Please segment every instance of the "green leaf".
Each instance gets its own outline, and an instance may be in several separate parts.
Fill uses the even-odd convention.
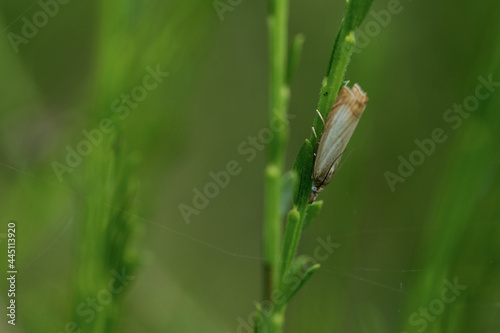
[[[368,13],[373,2],[373,0],[348,0],[345,16],[345,22],[344,27],[349,31],[353,31],[358,28],[361,24],[365,17]]]
[[[312,275],[320,266],[313,258],[306,256],[298,256],[294,261],[290,268],[290,269],[284,277],[282,285],[282,289],[284,296],[284,304],[287,304],[292,298],[310,278]]]
[[[295,256],[298,245],[300,239],[300,235],[302,228],[302,221],[301,216],[298,210],[294,207],[288,214],[287,219],[285,233],[281,258],[281,277],[288,270],[292,263]]]
[[[282,180],[282,193],[280,213],[282,217],[290,210],[293,204],[294,189],[295,189],[298,183],[298,176],[296,172],[291,170],[283,175]]]
[[[293,169],[298,175],[298,183],[295,189],[294,194],[294,203],[296,207],[298,207],[299,211],[303,210],[307,204],[312,185],[312,181],[311,176],[313,167],[314,151],[313,147],[310,141],[306,139],[299,152],[293,167]]]
[[[295,189],[294,196],[294,208],[288,213],[284,240],[281,255],[281,275],[283,275],[290,267],[296,254],[302,230],[312,184],[311,176],[312,172],[314,154],[311,142],[306,139],[298,154],[293,168],[294,172],[298,174],[298,183]]]
[[[303,228],[307,227],[319,214],[322,208],[323,202],[324,201],[316,201],[311,204],[307,206],[306,213],[305,217],[304,218]]]

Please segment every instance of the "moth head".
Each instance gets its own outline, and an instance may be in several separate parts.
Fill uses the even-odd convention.
[[[310,204],[313,203],[318,195],[318,193],[316,189],[317,188],[313,186],[310,194],[308,203]]]
[[[314,184],[313,183],[311,190],[309,198],[309,202],[308,203],[310,204],[314,202],[319,193],[323,190],[323,186],[319,186],[319,187]]]

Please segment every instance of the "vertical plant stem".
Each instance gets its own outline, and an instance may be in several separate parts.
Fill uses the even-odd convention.
[[[349,60],[354,49],[355,43],[354,30],[348,30],[345,25],[345,23],[343,23],[337,35],[331,55],[327,71],[321,86],[320,98],[318,104],[318,110],[324,119],[326,119],[336,99],[342,84]],[[314,123],[315,132],[320,136],[323,131],[323,123],[320,118],[316,115]],[[311,140],[315,140],[315,136],[311,135]]]
[[[284,172],[284,166],[286,143],[288,135],[288,125],[286,119],[286,112],[289,96],[289,88],[286,80],[287,72],[287,46],[288,0],[269,0],[269,14],[268,21],[269,37],[270,75],[269,120],[273,128],[280,129],[274,132],[274,137],[268,146],[267,157],[267,164],[265,178],[265,205],[264,228],[264,251],[265,255],[264,280],[264,299],[271,300],[272,292],[279,288],[280,280],[279,260],[282,232],[280,208],[282,193],[282,176]],[[281,332],[283,319],[281,314],[277,314],[271,319],[270,332]]]
[[[348,63],[355,46],[355,31],[359,27],[369,11],[373,0],[346,0],[346,6],[343,20],[335,39],[326,74],[322,82],[319,102],[318,103],[318,109],[323,118],[326,119],[336,99],[343,82],[344,77]],[[314,122],[315,131],[320,138],[323,131],[323,123],[317,115]],[[315,142],[315,137],[311,133],[311,142]]]

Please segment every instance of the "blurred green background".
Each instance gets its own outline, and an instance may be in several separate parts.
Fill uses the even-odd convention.
[[[17,325],[13,328],[2,314],[0,332],[63,332],[81,300],[85,300],[100,282],[87,286],[81,271],[107,261],[130,267],[135,277],[112,312],[117,332],[251,332],[243,325],[261,297],[261,252],[264,152],[259,150],[252,162],[238,152],[238,146],[267,126],[268,73],[265,1],[242,1],[219,16],[212,1],[72,1],[58,4],[57,12],[42,22],[36,33],[13,46],[13,33],[22,37],[25,20],[31,21],[49,1],[3,1],[0,6],[0,189],[0,246],[4,254],[8,221],[17,220]],[[348,149],[353,151],[331,185],[319,197],[325,201],[320,217],[305,231],[299,253],[314,255],[319,238],[340,244],[294,300],[287,311],[286,332],[499,332],[500,284],[499,172],[500,92],[494,91],[454,129],[442,118],[448,109],[474,95],[480,76],[500,83],[500,4],[496,1],[401,1],[399,12],[382,22],[369,14],[362,29],[370,42],[352,57],[345,79],[359,83],[371,99]],[[289,168],[305,138],[309,138],[320,85],[344,8],[343,1],[312,1],[290,1],[290,34],[303,33],[306,38],[302,60],[291,88]],[[117,128],[60,182],[53,168],[53,161],[64,163],[68,146],[75,148],[85,138],[81,131],[98,128],[96,124],[108,117],[113,119]],[[223,171],[230,160],[237,160],[243,170],[186,224],[178,206],[183,203],[192,206],[194,191],[212,181],[208,173]],[[442,128],[448,138],[392,192],[384,176],[387,171],[397,174],[400,154],[406,159],[418,148],[414,141],[428,139],[435,128]],[[120,120],[112,103],[142,84],[145,74],[158,67],[169,74]],[[103,234],[98,220],[119,206],[130,228],[117,224]],[[447,283],[456,280],[468,288],[441,310],[438,304]],[[129,238],[121,249],[106,249],[121,232]],[[387,11],[390,2],[375,0],[373,12]],[[128,171],[108,171],[108,163],[125,164]],[[418,309],[434,307],[433,319],[425,319]],[[81,323],[82,332],[100,332],[93,324]],[[4,279],[0,301],[7,304]],[[94,274],[106,281],[109,272]],[[136,194],[131,204],[128,192]],[[96,318],[109,311],[96,312]]]

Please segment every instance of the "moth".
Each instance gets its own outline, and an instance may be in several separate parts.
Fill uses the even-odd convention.
[[[343,86],[325,122],[318,111],[317,111],[324,124],[324,129],[317,149],[314,163],[312,176],[313,182],[309,199],[309,203],[313,203],[319,193],[328,185],[339,164],[340,160],[366,106],[368,99],[366,93],[362,91],[359,85],[355,84],[351,90],[348,86]],[[317,137],[313,126],[313,134]]]

